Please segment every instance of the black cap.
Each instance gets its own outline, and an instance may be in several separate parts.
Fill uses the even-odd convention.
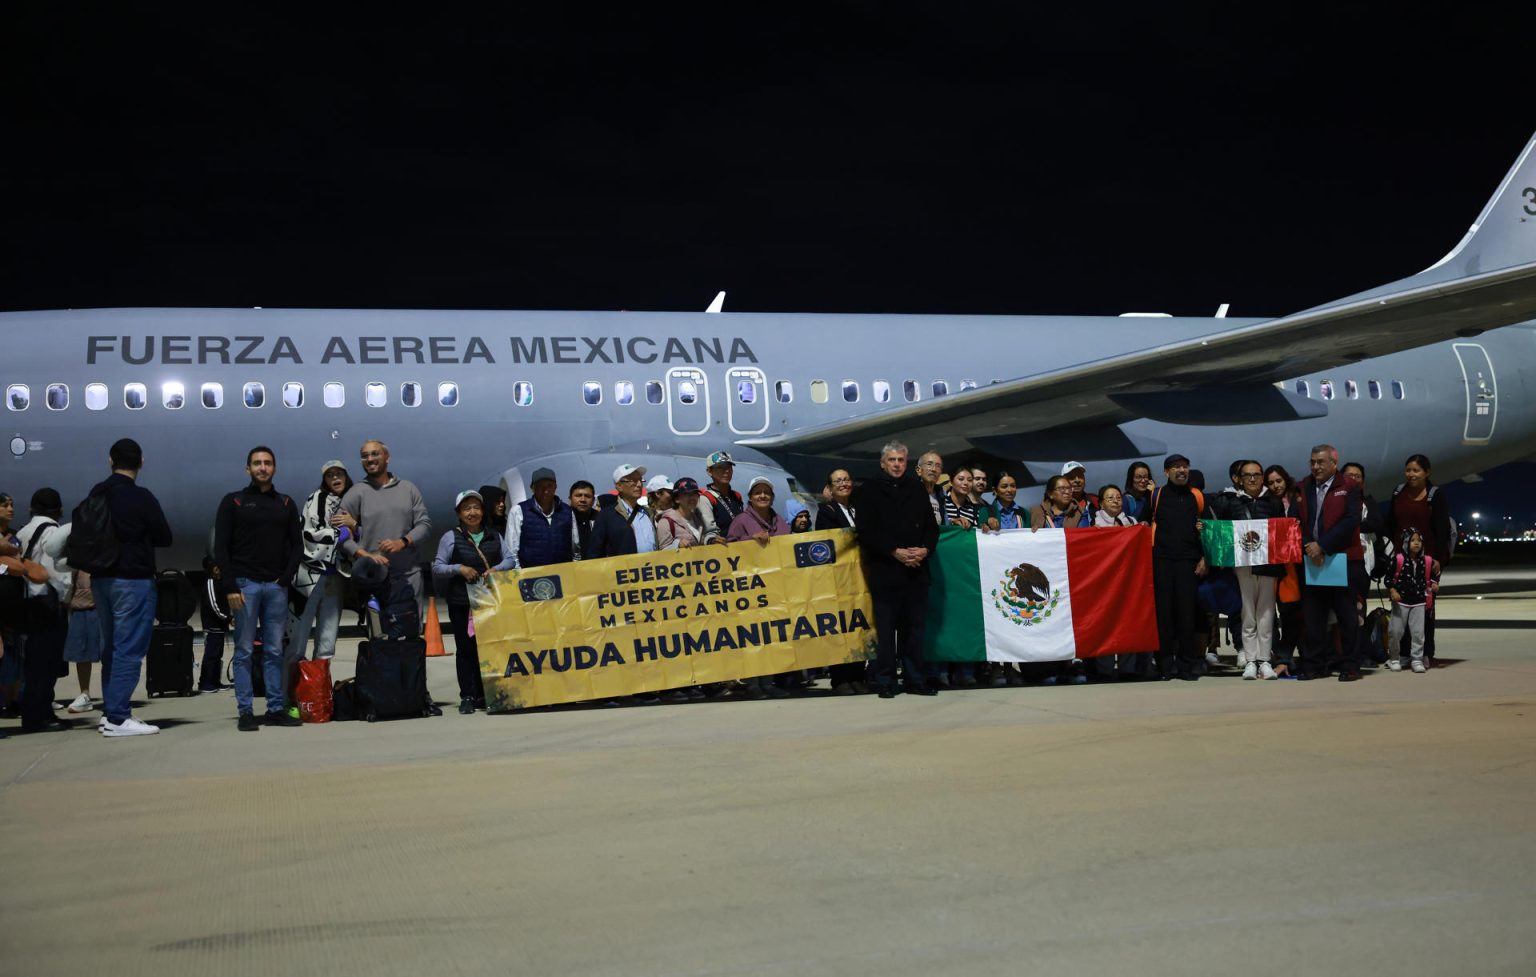
[[[389,567],[370,558],[365,557],[354,561],[351,578],[359,584],[366,586],[377,586],[389,578]]]
[[[58,491],[52,488],[44,487],[35,491],[31,499],[30,506],[31,511],[35,513],[54,515],[62,513],[62,500]]]
[[[1165,459],[1164,466],[1164,470],[1166,471],[1176,466],[1181,464],[1185,466],[1189,466],[1189,460],[1186,456],[1176,453],[1170,455]]]

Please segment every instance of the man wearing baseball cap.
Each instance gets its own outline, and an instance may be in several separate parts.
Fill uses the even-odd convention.
[[[730,487],[734,469],[734,461],[727,451],[717,451],[708,455],[706,461],[710,482],[701,489],[701,497],[708,505],[713,524],[717,531],[723,535],[734,519],[745,511],[745,503],[741,494]]]
[[[1068,479],[1072,489],[1072,497],[1091,525],[1099,507],[1099,499],[1097,495],[1089,494],[1085,492],[1086,476],[1085,467],[1078,461],[1068,461],[1062,468],[1061,475]]]
[[[655,550],[655,532],[653,523],[645,514],[639,504],[645,477],[645,468],[628,463],[618,465],[613,474],[616,493],[616,503],[605,507],[599,512],[592,531],[590,556],[594,558],[648,552]]]
[[[543,566],[572,561],[578,552],[580,544],[573,511],[565,501],[558,497],[555,472],[542,466],[531,474],[532,496],[512,508],[509,514],[507,538],[510,549],[517,557],[518,565],[525,568]]]

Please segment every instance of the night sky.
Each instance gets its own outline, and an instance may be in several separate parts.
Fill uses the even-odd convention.
[[[1154,8],[1003,6],[964,18],[942,4],[821,3],[796,16],[772,5],[685,15],[666,5],[584,6],[563,17],[518,10],[403,22],[243,11],[239,20],[33,6],[9,10],[0,40],[6,203],[0,215],[0,309],[131,306],[702,309],[722,287],[733,311],[776,311],[1114,314],[1133,310],[1209,316],[1224,301],[1235,315],[1280,315],[1413,273],[1437,260],[1459,240],[1535,128],[1529,26],[1509,14],[1223,7],[1174,19]],[[1529,463],[1450,489],[1455,507],[1536,519]]]

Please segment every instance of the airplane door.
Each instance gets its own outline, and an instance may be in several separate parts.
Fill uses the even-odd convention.
[[[675,435],[697,435],[707,432],[710,426],[710,411],[706,376],[702,370],[694,368],[672,368],[667,375],[668,396],[667,401],[669,427]]]
[[[1490,440],[1496,424],[1497,406],[1496,378],[1488,353],[1479,343],[1456,343],[1453,347],[1460,364],[1464,380],[1466,400],[1466,415],[1463,443],[1485,443]]]
[[[731,368],[727,374],[727,398],[729,425],[735,434],[750,435],[763,433],[768,428],[768,402],[765,377],[761,370],[754,368]]]

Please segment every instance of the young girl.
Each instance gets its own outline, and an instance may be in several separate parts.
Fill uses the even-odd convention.
[[[1438,584],[1435,578],[1436,567],[1432,558],[1425,553],[1424,539],[1417,529],[1410,527],[1404,531],[1399,550],[1387,580],[1392,606],[1389,649],[1399,650],[1405,626],[1411,637],[1411,670],[1420,674],[1427,672],[1424,657],[1424,621],[1427,606],[1431,606]],[[1393,654],[1388,661],[1389,670],[1400,671],[1402,667],[1400,658]]]

